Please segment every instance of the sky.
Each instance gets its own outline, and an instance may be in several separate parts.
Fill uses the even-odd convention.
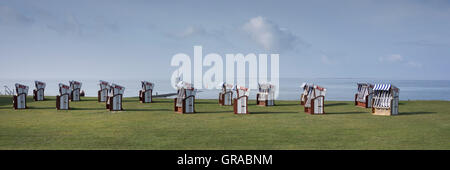
[[[196,0],[190,1],[147,1],[97,0],[93,1],[77,0],[0,0],[0,79],[38,79],[55,78],[92,79],[170,79],[172,72],[178,68],[169,66],[173,55],[184,52],[193,58],[193,46],[199,45],[203,46],[203,54],[216,53],[223,57],[229,53],[279,54],[280,70],[280,77],[300,78],[359,78],[432,80],[450,80],[449,70],[450,56],[450,1],[390,0],[349,0],[335,1],[331,0],[297,1],[237,1],[233,0],[221,1]]]

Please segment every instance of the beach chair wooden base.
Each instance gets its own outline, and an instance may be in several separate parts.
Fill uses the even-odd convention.
[[[314,109],[311,107],[305,107],[304,110],[305,113],[313,115],[318,115],[325,114],[325,112],[319,113],[314,112]]]
[[[150,89],[149,92],[145,92],[142,90],[140,90],[139,93],[139,99],[140,103],[153,103],[152,94],[151,96],[152,92]]]
[[[106,102],[108,97],[107,94],[107,90],[106,89],[104,90],[99,90],[98,93],[98,102]]]
[[[26,109],[28,108],[26,104],[26,99],[25,99],[22,107],[21,108],[19,102],[21,101],[18,101],[19,97],[14,95],[13,98],[13,108],[17,110],[18,109]]]
[[[70,97],[70,101],[80,101],[81,100],[80,96],[81,97],[80,91],[78,90],[74,91],[72,91]]]
[[[365,101],[367,102],[363,102],[357,101],[357,94],[355,94],[355,106],[365,108],[370,108],[369,104],[370,103],[366,101],[369,101],[369,96],[366,96],[366,97]]]
[[[257,105],[262,106],[268,106],[266,101],[257,101]]]
[[[67,96],[65,99],[65,102],[63,96],[58,95],[57,97],[56,95],[56,109],[59,110],[68,110],[70,109],[69,105],[69,101]],[[68,106],[66,107],[65,108],[65,103]]]
[[[241,97],[234,99],[233,105],[234,113],[235,114],[249,114],[248,109],[248,96],[241,96]]]
[[[219,96],[219,104],[223,106],[229,106],[233,105],[232,95],[228,93],[220,93]]]
[[[260,100],[259,97],[260,99],[260,94],[257,94],[256,99],[256,105],[261,106],[273,106],[275,105],[275,101],[273,99],[272,101],[266,100]]]
[[[355,101],[355,106],[365,108],[369,108],[367,103],[363,102]]]
[[[310,114],[316,115],[317,114],[325,114],[324,107],[324,98],[323,96],[319,96],[311,100],[311,104],[310,107],[304,107],[304,112]]]
[[[192,102],[192,105],[188,106],[185,104],[187,103],[186,100],[190,98],[187,98],[183,99],[182,105],[181,107],[177,106],[177,102],[178,98],[174,98],[174,111],[177,113],[185,114],[190,113],[196,113],[195,108],[195,97],[192,98],[194,98],[194,102]],[[187,109],[187,107],[192,107],[192,109]]]
[[[33,100],[36,101],[41,101],[45,100],[44,94],[43,96],[42,94],[42,98],[39,98],[39,94],[37,93],[42,93],[43,95],[43,91],[41,91],[33,90]]]
[[[122,95],[114,95],[116,96],[112,96],[108,98],[106,105],[106,109],[110,111],[123,111],[122,102]]]
[[[377,115],[386,116],[390,116],[392,115],[391,110],[392,109],[377,108],[372,108],[372,115]]]

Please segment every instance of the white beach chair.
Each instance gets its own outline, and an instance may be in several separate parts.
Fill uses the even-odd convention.
[[[262,83],[264,84],[258,84],[259,88],[257,89],[259,90],[256,97],[257,105],[264,106],[274,106],[275,104],[275,86],[267,83]]]
[[[106,101],[108,97],[108,92],[110,88],[110,86],[108,82],[100,80],[99,82],[100,90],[98,92],[98,102],[106,102]]]
[[[371,102],[372,106],[372,114],[375,115],[384,115],[388,116],[392,115],[396,115],[398,114],[399,106],[399,88],[395,87],[394,85],[388,84],[375,84],[373,88],[373,98]]]
[[[220,105],[224,105],[228,106],[232,105],[233,97],[233,93],[232,88],[233,90],[233,85],[231,84],[222,83],[221,88],[222,86],[222,90],[219,94],[219,103]]]
[[[56,96],[56,106],[57,110],[66,110],[70,109],[69,104],[69,97],[71,93],[71,91],[70,86],[60,83],[59,86],[59,92],[60,94]]]
[[[309,86],[308,90],[308,94],[306,97],[306,101],[304,106],[304,110],[306,113],[313,114],[325,114],[324,107],[324,101],[326,93],[326,89],[322,87],[315,85],[311,86]]]
[[[69,84],[71,89],[70,100],[73,101],[80,101],[81,89],[82,83],[77,81],[70,81]]]
[[[147,81],[143,81],[141,82],[142,86],[142,90],[139,91],[139,98],[141,103],[151,103],[152,101],[152,92],[154,87],[154,83],[152,83]]]
[[[17,94],[13,95],[13,108],[16,109],[26,109],[27,107],[26,98],[28,93],[29,87],[25,85],[17,83],[15,85],[15,89],[16,93]]]
[[[122,103],[123,96],[125,88],[125,87],[116,84],[112,84],[110,89],[109,96],[106,103],[106,108],[111,111],[119,111],[123,110]]]
[[[233,107],[234,105],[234,114],[249,114],[248,109],[248,103],[249,89],[242,86],[237,86],[235,87],[236,93],[236,97],[234,100]]]
[[[39,81],[35,81],[35,88],[37,88],[33,90],[33,99],[36,101],[43,101],[44,99],[44,92],[46,85],[46,83]]]
[[[357,92],[355,95],[355,105],[358,106],[366,108],[370,108],[372,107],[373,89],[374,86],[372,84],[366,83],[358,83],[357,85],[358,87]]]
[[[188,83],[186,82],[180,81],[177,85],[177,96],[174,100],[174,108],[175,112],[180,113],[195,113],[195,98],[196,92],[197,90],[193,88],[193,84]]]
[[[300,103],[301,105],[305,105],[307,99],[308,93],[309,95],[310,90],[309,90],[312,85],[308,85],[307,83],[303,83],[300,87],[302,90],[302,92],[300,98]]]

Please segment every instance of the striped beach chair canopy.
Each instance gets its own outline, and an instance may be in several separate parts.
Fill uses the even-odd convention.
[[[385,91],[389,91],[391,88],[391,84],[375,84],[373,90]]]

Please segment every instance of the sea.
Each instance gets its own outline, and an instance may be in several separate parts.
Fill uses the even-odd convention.
[[[357,88],[357,83],[369,83],[376,84],[381,83],[394,85],[400,89],[400,100],[450,100],[450,80],[380,80],[357,78],[280,78],[279,83],[279,95],[277,100],[299,100],[302,91],[300,85],[304,82],[311,83],[327,88],[326,100],[339,101],[353,101]],[[141,87],[141,80],[133,79],[111,80],[105,80],[106,81],[118,84],[125,87],[124,97],[136,97]],[[172,88],[171,84],[169,79],[147,79],[146,81],[155,82],[154,95],[159,94],[175,93],[176,89]],[[34,89],[34,80],[0,79],[0,93],[5,95],[5,86],[12,90],[15,83],[19,83],[27,85],[31,88],[27,94],[32,95],[32,89]],[[68,85],[70,80],[56,79],[40,79],[47,84],[45,91],[45,96],[56,96],[58,93],[58,84],[63,83]],[[99,89],[98,80],[88,79],[79,79],[78,81],[82,82],[82,90],[85,91],[86,96],[96,97]],[[199,89],[196,98],[203,99],[217,99],[220,89]],[[257,91],[256,89],[251,89],[249,99],[255,99]],[[174,98],[172,96],[168,98]]]

